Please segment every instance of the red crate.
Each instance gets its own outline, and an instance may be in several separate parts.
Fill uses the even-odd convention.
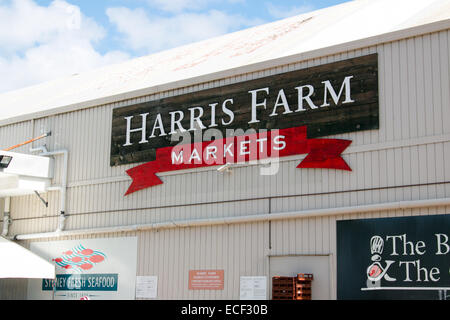
[[[295,300],[296,293],[295,290],[295,277],[274,276],[272,279],[272,299],[275,300]]]
[[[278,276],[274,276],[272,280],[273,282],[280,283],[289,283],[293,281],[295,281],[295,277]]]
[[[293,291],[281,291],[273,290],[272,293],[272,299],[275,300],[295,300],[296,297],[296,293]]]
[[[296,294],[295,299],[298,300],[311,300],[312,290],[312,286],[313,274],[307,274],[299,273],[298,275],[297,273],[295,288],[296,286]]]
[[[313,274],[307,274],[299,273],[296,277],[274,276],[272,279],[272,300],[311,300]]]

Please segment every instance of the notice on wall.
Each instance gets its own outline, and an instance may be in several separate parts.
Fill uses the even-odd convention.
[[[449,299],[450,285],[450,214],[439,215],[367,219],[337,221],[337,299]]]
[[[267,276],[240,276],[240,300],[267,300]]]
[[[224,270],[189,270],[189,290],[224,290]]]
[[[157,280],[158,280],[157,276],[137,276],[136,279],[136,298],[152,299],[157,298]]]
[[[137,237],[121,237],[119,238],[104,238],[71,240],[31,243],[30,250],[50,262],[55,264],[56,279],[33,279],[28,281],[28,300],[48,300],[77,300],[81,299],[98,300],[133,300],[135,296],[136,269],[137,255]]]

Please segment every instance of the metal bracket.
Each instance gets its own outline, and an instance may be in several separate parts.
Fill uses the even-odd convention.
[[[36,191],[34,191],[37,196],[46,207],[48,207],[48,202],[44,200],[40,194]]]

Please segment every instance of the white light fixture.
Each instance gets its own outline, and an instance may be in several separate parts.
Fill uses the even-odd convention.
[[[7,168],[9,165],[12,159],[12,156],[2,155],[0,155],[0,168]]]
[[[53,176],[53,159],[49,157],[29,155],[29,154],[16,153],[0,150],[0,197],[25,195],[28,194],[34,194],[37,190],[39,193],[46,192],[51,183]]]

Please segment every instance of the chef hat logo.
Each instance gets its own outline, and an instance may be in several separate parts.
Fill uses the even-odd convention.
[[[371,254],[382,254],[384,245],[384,240],[379,236],[373,236],[370,241],[371,250]]]

